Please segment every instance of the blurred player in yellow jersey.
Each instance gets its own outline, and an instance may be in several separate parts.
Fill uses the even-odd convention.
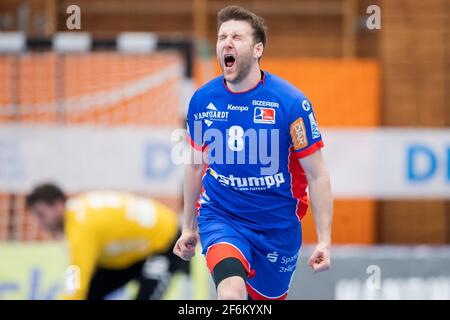
[[[136,299],[142,300],[153,299],[160,299],[168,285],[172,274],[176,271],[188,271],[188,265],[181,264],[171,251],[178,234],[178,226],[176,213],[157,201],[127,193],[102,191],[85,193],[68,199],[65,194],[58,186],[51,184],[43,184],[35,188],[27,197],[27,207],[37,216],[39,221],[46,229],[55,233],[65,233],[69,248],[70,264],[75,267],[78,283],[63,297],[69,299],[87,299],[92,300],[101,299],[132,280],[138,280],[140,287]]]

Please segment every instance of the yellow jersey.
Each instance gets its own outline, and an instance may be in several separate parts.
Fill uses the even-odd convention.
[[[118,269],[125,268],[153,254],[165,251],[172,243],[177,233],[178,226],[176,213],[157,201],[127,193],[106,192],[90,192],[69,199],[66,204],[65,233],[68,242],[71,269],[76,271],[76,281],[63,297],[67,299],[85,299],[87,295],[90,281],[97,266],[110,269]]]

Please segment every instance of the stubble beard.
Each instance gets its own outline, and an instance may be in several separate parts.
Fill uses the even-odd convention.
[[[237,74],[235,78],[233,79],[226,79],[226,81],[232,84],[239,84],[242,80],[246,78],[250,72],[252,64],[252,57],[251,53],[247,53],[247,54],[240,56],[238,61],[236,61],[237,65]],[[222,72],[225,74],[224,72],[226,67],[223,61],[221,62]]]

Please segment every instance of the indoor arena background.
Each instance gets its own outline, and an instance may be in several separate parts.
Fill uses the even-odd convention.
[[[1,0],[0,5],[0,299],[54,299],[63,288],[67,259],[64,242],[44,232],[24,207],[24,196],[37,183],[50,180],[59,183],[71,194],[94,189],[110,189],[136,192],[155,197],[181,213],[182,166],[173,163],[174,129],[183,128],[188,101],[195,89],[219,73],[215,58],[216,12],[228,4],[240,4],[264,17],[269,29],[268,43],[262,62],[262,68],[287,79],[311,99],[325,142],[324,154],[330,170],[335,201],[333,232],[332,270],[316,275],[305,265],[316,238],[311,211],[303,220],[303,244],[289,299],[450,299],[450,0],[391,0],[387,1],[327,0],[234,1],[212,0],[133,0],[67,1],[45,0]],[[216,297],[202,256],[198,255],[191,265],[192,277],[175,277],[166,299],[208,299]],[[131,284],[110,298],[127,299],[132,289]],[[78,12],[79,22],[72,16]]]

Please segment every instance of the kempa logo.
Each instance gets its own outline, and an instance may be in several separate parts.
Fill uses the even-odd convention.
[[[250,110],[248,106],[235,106],[231,104],[228,104],[227,110],[234,111],[239,111],[241,112]]]
[[[274,186],[278,187],[285,182],[284,176],[282,172],[272,175],[265,176],[259,177],[236,177],[231,175],[227,177],[218,173],[211,169],[209,169],[211,175],[215,178],[222,184],[228,186],[239,188],[256,187],[263,189],[269,189]]]
[[[278,259],[278,253],[276,252],[272,252],[274,253],[268,253],[267,256],[266,256],[269,261],[273,263],[276,263]]]

